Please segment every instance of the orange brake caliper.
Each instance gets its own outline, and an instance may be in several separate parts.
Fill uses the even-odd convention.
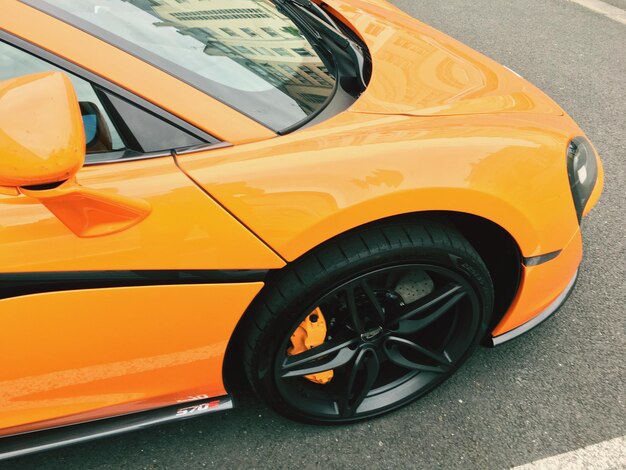
[[[320,309],[316,308],[312,313],[308,315],[295,331],[291,337],[291,342],[292,346],[287,351],[288,355],[296,355],[319,346],[324,343],[327,333],[327,328],[325,319]],[[305,378],[313,382],[320,384],[326,384],[332,380],[334,374],[332,370],[304,376]]]

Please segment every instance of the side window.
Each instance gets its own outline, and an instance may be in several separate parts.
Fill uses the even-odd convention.
[[[70,77],[76,92],[85,128],[87,163],[107,162],[140,156],[146,154],[217,143],[211,136],[200,138],[108,91],[33,55],[0,40],[0,81],[25,75],[53,70],[62,71]]]
[[[118,151],[124,149],[125,145],[93,88],[90,83],[72,74],[68,73],[76,92],[84,122],[87,145],[87,155],[91,154]],[[25,75],[59,69],[51,64],[6,43],[0,41],[0,81]]]

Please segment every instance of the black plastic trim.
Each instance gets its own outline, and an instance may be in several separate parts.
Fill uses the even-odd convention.
[[[127,145],[128,148],[147,154],[167,150],[207,145],[207,141],[198,137],[152,113],[138,107],[133,103],[103,89],[99,87],[93,86],[102,104],[112,118],[119,126],[118,130],[125,140],[132,138],[136,145]]]
[[[153,426],[200,416],[218,411],[233,409],[233,402],[230,396],[223,397],[206,398],[189,402],[183,402],[165,407],[71,425],[9,436],[0,438],[0,460],[9,459],[25,455],[89,441],[131,431],[139,430]]]
[[[598,164],[596,154],[590,142],[585,137],[579,136],[572,139],[568,145],[567,150],[567,167],[570,186],[579,224],[582,222],[583,214],[597,183],[598,177]],[[585,152],[587,162],[586,169],[590,172],[591,184],[586,185],[580,182],[576,170],[573,166],[574,162],[569,153],[574,150]]]
[[[554,259],[558,257],[563,250],[556,250],[558,251],[551,252],[543,255],[532,257],[524,258],[523,263],[526,267],[536,266],[545,263]]]
[[[192,284],[211,284],[263,282],[269,271],[265,270],[131,270],[127,271],[92,271],[46,272],[12,273],[0,274],[0,299],[4,299],[40,293],[105,288],[141,286],[177,285]]]
[[[220,143],[188,147],[180,149],[175,149],[174,155],[176,156],[189,154],[211,150],[232,147],[233,144],[225,142],[218,142]]]
[[[125,145],[126,149],[137,152],[146,153],[143,149],[138,137],[131,131],[127,122],[121,116],[117,108],[112,103],[106,90],[96,85],[91,85],[94,91],[110,118],[117,131]]]
[[[506,333],[491,338],[491,346],[498,346],[518,337],[530,331],[545,321],[557,312],[562,307],[573,291],[578,277],[579,272],[578,269],[564,290],[560,293],[558,297],[541,312],[529,321]]]
[[[280,135],[287,135],[301,129],[311,127],[339,114],[352,106],[358,99],[362,92],[354,93],[348,89],[349,77],[345,77],[341,72],[342,67],[337,62],[337,57],[332,51],[321,48],[319,44],[316,44],[316,38],[308,38],[310,43],[316,50],[319,56],[325,63],[328,69],[334,71],[334,75],[335,81],[332,94],[328,96],[323,105],[310,115],[286,128],[276,132]],[[371,67],[371,58],[366,45],[360,38],[353,36],[349,36],[362,50],[363,54],[364,66]],[[345,33],[344,29],[349,29],[340,20],[320,6],[319,10],[333,22],[332,27],[337,27],[337,25],[342,25],[341,31]],[[290,16],[288,12],[281,11],[285,8],[278,2],[274,2],[280,11],[287,16]],[[366,86],[368,85],[372,75],[366,73]],[[300,28],[303,35],[308,36],[306,28]],[[309,8],[308,5],[299,5],[305,9]],[[292,17],[290,19],[297,23],[297,19]],[[324,57],[332,63],[327,63]]]
[[[118,151],[88,154],[88,159],[85,160],[84,167],[100,165],[112,163],[117,163],[153,159],[155,158],[172,157],[172,151],[168,150],[157,152],[143,153],[131,150],[120,150]]]
[[[42,48],[15,36],[3,30],[0,30],[0,40],[31,54],[55,66],[80,77],[130,102],[146,111],[159,117],[172,125],[181,129],[210,144],[220,143],[220,140],[186,121],[168,112],[156,105],[111,82],[104,78],[85,69]],[[33,5],[29,5],[35,8],[37,8]]]
[[[83,166],[93,166],[112,163],[137,161],[157,158],[170,157],[176,155],[183,155],[231,147],[234,145],[226,142],[219,142],[215,144],[209,144],[187,147],[179,149],[162,151],[158,152],[144,153],[128,150],[100,153],[93,153],[89,155],[89,161],[86,161]]]

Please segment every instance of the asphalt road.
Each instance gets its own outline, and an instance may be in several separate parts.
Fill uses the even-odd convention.
[[[605,2],[617,7],[624,9],[626,9],[626,0],[605,0]]]
[[[626,26],[565,0],[398,0],[394,3],[426,22],[442,30],[522,74],[559,102],[588,133],[603,157],[607,176],[604,197],[583,226],[586,252],[578,285],[568,303],[549,321],[520,339],[492,350],[481,349],[457,375],[426,398],[391,415],[367,423],[343,427],[317,427],[293,423],[277,416],[249,396],[233,411],[15,460],[10,465],[21,468],[174,468],[183,467],[330,468],[387,467],[454,468],[508,468],[626,435],[626,96]]]

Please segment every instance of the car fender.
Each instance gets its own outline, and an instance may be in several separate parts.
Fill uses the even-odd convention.
[[[346,231],[387,217],[425,211],[456,211],[480,216],[501,226],[511,234],[526,258],[561,249],[578,229],[565,166],[565,154],[569,139],[580,131],[568,119],[551,116],[516,117],[499,115],[432,117],[378,116],[355,113],[344,113],[320,125],[269,141],[180,156],[178,165],[219,202],[289,262],[329,239]]]

